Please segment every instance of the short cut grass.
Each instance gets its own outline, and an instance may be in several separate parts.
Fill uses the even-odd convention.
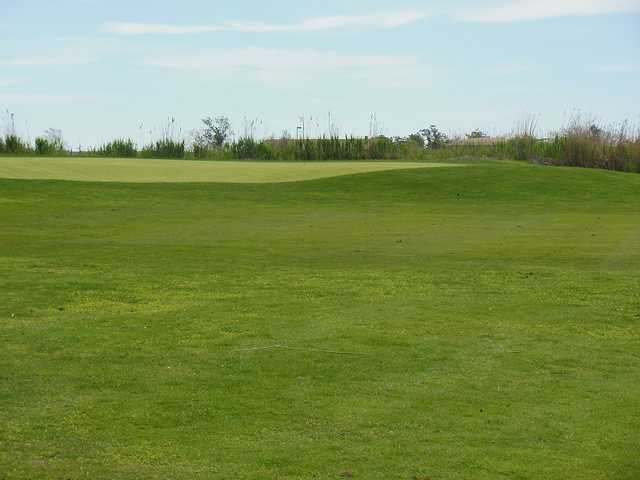
[[[217,162],[203,161],[132,159],[82,158],[36,158],[0,157],[0,178],[52,180],[51,179],[80,181],[111,182],[157,183],[196,182],[235,183],[268,183],[298,181],[361,173],[398,169],[453,166],[450,164],[388,161],[372,162],[368,161],[356,162],[271,162],[225,161]]]
[[[0,179],[0,479],[330,479],[334,478],[466,480],[525,479],[566,480],[636,480],[640,472],[640,354],[640,175],[508,164],[487,164],[471,167],[398,170],[280,184],[134,184]]]

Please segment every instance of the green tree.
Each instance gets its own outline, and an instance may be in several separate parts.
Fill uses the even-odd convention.
[[[225,143],[233,134],[232,126],[230,121],[226,116],[213,117],[206,117],[202,119],[203,127],[194,133],[194,144],[202,148],[221,148]]]
[[[479,129],[477,129],[465,135],[469,139],[489,138],[489,135],[483,131]]]
[[[423,139],[424,143],[426,147],[432,149],[436,149],[444,147],[449,142],[447,135],[439,130],[436,126],[432,124],[429,128],[423,129],[418,132]]]

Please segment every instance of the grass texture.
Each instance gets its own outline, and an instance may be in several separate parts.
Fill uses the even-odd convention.
[[[0,478],[5,479],[421,479],[444,480],[544,479],[633,480],[640,476],[640,225],[640,176],[614,172],[494,163],[470,167],[396,170],[288,183],[133,184],[0,179]],[[268,174],[253,164],[244,164],[248,182],[309,178],[305,165],[280,165]],[[92,179],[121,179],[122,172],[101,169]],[[152,180],[134,168],[129,181]],[[237,167],[224,178],[241,181]],[[78,180],[83,176],[70,169],[69,177]]]
[[[158,183],[165,182],[268,183],[298,181],[369,172],[399,169],[452,166],[451,164],[432,163],[424,164],[409,162],[310,162],[304,163],[282,162],[256,162],[234,161],[214,162],[179,160],[123,159],[91,158],[38,158],[0,157],[0,178],[25,179],[49,179],[83,181],[106,182]]]

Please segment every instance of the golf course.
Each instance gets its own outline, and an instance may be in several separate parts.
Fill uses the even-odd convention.
[[[377,161],[339,162],[266,162],[244,161],[215,162],[182,160],[120,159],[102,158],[98,159],[48,158],[35,158],[10,158],[0,159],[0,178],[24,179],[72,180],[79,181],[156,183],[208,182],[229,183],[275,183],[307,180],[361,173],[400,169],[455,166],[455,164]]]
[[[640,174],[469,158],[451,163],[387,162],[221,162],[129,159],[0,157],[0,479],[219,479],[590,480],[635,480],[640,478]]]

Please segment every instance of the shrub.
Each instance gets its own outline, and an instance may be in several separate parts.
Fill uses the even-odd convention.
[[[534,155],[536,142],[536,138],[529,135],[523,134],[507,140],[507,150],[511,158],[522,161],[534,158]]]
[[[52,155],[54,151],[53,145],[51,145],[47,139],[42,137],[37,137],[35,141],[35,153],[39,155]]]
[[[10,154],[24,154],[29,153],[31,149],[29,147],[21,138],[14,134],[10,134],[5,137],[4,143],[4,147],[5,153]]]
[[[551,138],[539,140],[533,135],[522,130],[513,137],[499,141],[488,151],[494,156],[511,159],[535,161],[553,165],[604,169],[635,172],[640,171],[640,140],[637,135],[629,134],[626,121],[617,126],[609,127],[600,126],[592,122],[586,122],[577,117]],[[528,132],[534,131],[534,128],[529,128]]]
[[[490,136],[480,129],[476,129],[471,132],[465,135],[467,139],[482,139],[487,138]]]
[[[420,130],[418,133],[423,137],[426,147],[431,149],[435,149],[442,148],[447,145],[449,141],[447,135],[439,130],[436,126],[432,124],[429,128]]]
[[[273,160],[275,157],[275,153],[272,147],[268,144],[264,142],[260,142],[256,148],[256,158],[262,160]]]
[[[425,148],[425,140],[422,135],[419,134],[419,133],[415,133],[410,135],[407,139],[407,143],[412,143],[418,147],[421,148]]]
[[[232,145],[233,158],[237,159],[250,159],[257,158],[257,145],[256,141],[252,138],[246,137],[248,138],[242,138],[238,141]]]
[[[140,153],[140,157],[147,158],[182,159],[185,158],[186,149],[184,140],[179,140],[181,137],[181,129],[178,128],[175,118],[170,117],[162,128],[160,139],[142,149]]]
[[[205,159],[209,158],[209,148],[206,146],[199,143],[194,143],[192,147],[192,153],[194,158],[199,159]]]
[[[137,149],[133,139],[116,139],[100,147],[95,153],[98,155],[106,157],[117,157],[122,158],[137,157]]]
[[[146,158],[179,159],[183,159],[185,156],[185,144],[184,140],[178,141],[166,138],[164,138],[146,147],[142,150],[141,155]]]
[[[220,116],[215,118],[209,117],[202,118],[203,127],[195,132],[194,137],[194,143],[202,147],[213,148],[221,148],[233,134],[232,126],[230,120],[226,117]]]
[[[67,153],[65,149],[63,144],[44,137],[37,137],[35,141],[35,152],[37,155],[50,156],[63,155]]]

